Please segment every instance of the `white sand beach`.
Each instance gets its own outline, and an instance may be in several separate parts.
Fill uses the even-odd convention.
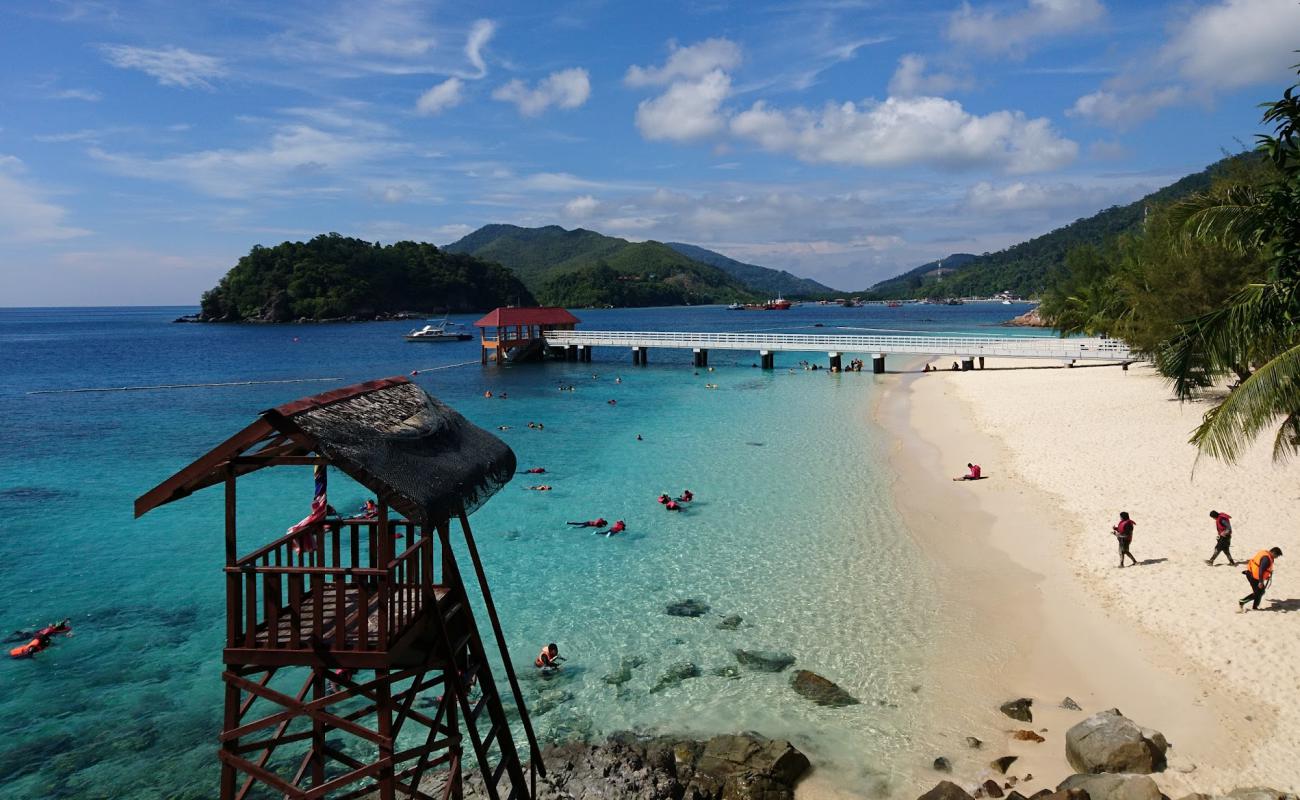
[[[1071,772],[1064,758],[1064,731],[1089,713],[1115,706],[1141,724],[1163,731],[1172,743],[1169,769],[1156,780],[1170,797],[1258,784],[1295,791],[1300,783],[1300,616],[1300,546],[1292,523],[1300,509],[1300,466],[1277,467],[1270,460],[1271,441],[1261,441],[1238,466],[1201,459],[1186,441],[1204,407],[1173,402],[1164,383],[1147,367],[997,369],[1017,365],[993,361],[985,371],[898,376],[875,412],[878,421],[895,434],[896,498],[905,524],[936,567],[944,591],[939,608],[972,616],[970,630],[934,661],[943,706],[951,708],[923,737],[936,755],[952,756],[955,776],[967,782],[988,775],[987,760],[1008,752],[1022,756],[1010,773],[1036,775],[1026,794],[1055,784]],[[1216,539],[1210,509],[1231,513],[1235,529],[1233,555],[1240,560],[1274,544],[1286,551],[1261,610],[1239,615],[1236,602],[1249,588],[1238,567],[1205,565]],[[1132,551],[1143,564],[1120,570],[1111,528],[1124,509],[1138,522]],[[1034,698],[1034,723],[1022,725],[997,713],[996,703],[1021,695]],[[980,462],[990,479],[973,483],[952,483],[968,461]],[[994,740],[1018,728],[1033,728],[1047,739],[1042,744]],[[989,741],[981,751],[962,751],[963,732]],[[1057,708],[1067,694],[1083,707],[1082,713]],[[926,788],[941,776],[919,773],[917,789]]]

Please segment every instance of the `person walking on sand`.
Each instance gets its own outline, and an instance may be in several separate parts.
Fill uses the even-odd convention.
[[[1120,559],[1119,568],[1125,567],[1124,558],[1128,557],[1135,566],[1138,562],[1131,553],[1130,548],[1134,533],[1135,523],[1126,511],[1121,511],[1119,521],[1113,528],[1113,532],[1118,541]]]
[[[1217,538],[1214,552],[1211,557],[1207,559],[1206,564],[1213,566],[1219,554],[1222,553],[1228,558],[1230,566],[1235,566],[1237,562],[1233,559],[1230,550],[1232,531],[1231,518],[1228,514],[1212,510],[1209,514],[1211,518],[1215,520]]]
[[[1283,555],[1281,547],[1273,547],[1268,550],[1261,550],[1247,562],[1247,569],[1243,571],[1251,587],[1251,593],[1239,600],[1239,613],[1246,611],[1246,602],[1252,602],[1252,610],[1257,610],[1265,592],[1271,583],[1272,574],[1278,557]]]

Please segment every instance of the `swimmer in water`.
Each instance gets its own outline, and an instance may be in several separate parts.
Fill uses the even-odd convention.
[[[23,642],[29,642],[34,639],[43,638],[49,638],[57,634],[64,634],[71,637],[72,633],[69,617],[57,622],[51,623],[35,631],[14,631],[4,639],[4,643]]]
[[[669,502],[671,498],[666,493],[662,493],[658,496],[657,501],[661,504],[665,504]]]
[[[549,485],[543,484],[541,485],[528,486],[529,490],[538,491],[549,491],[553,488]]]
[[[621,375],[620,377],[616,377],[615,382],[617,384],[621,384],[622,382]]]
[[[535,667],[541,670],[543,675],[548,675],[552,674],[559,669],[561,661],[566,660],[559,654],[558,645],[555,643],[551,643],[541,649],[539,656],[535,660]]]
[[[508,430],[512,427],[508,425],[500,425],[499,427],[498,425],[498,430],[504,431]]]
[[[484,392],[484,398],[487,399],[491,399],[493,396],[492,391],[488,390]]]
[[[534,467],[526,470],[523,474],[546,474],[546,469],[542,467]]]
[[[664,505],[665,505],[666,510],[673,511],[681,511],[683,507],[681,507],[676,500],[669,499]]]
[[[582,522],[570,521],[567,524],[571,526],[580,527],[603,528],[609,523],[602,517],[593,520],[583,521]]]
[[[684,489],[681,494],[677,499],[681,502],[691,502],[694,497],[693,493],[688,489]]]
[[[360,516],[363,518],[370,519],[378,516],[379,510],[377,503],[374,499],[367,499],[363,504],[360,510]]]
[[[614,535],[624,532],[626,530],[626,526],[623,520],[617,520],[608,530],[602,531],[598,530],[593,533],[600,534],[604,534],[607,538]]]
[[[607,403],[612,406],[616,405],[616,400],[612,399],[608,399]]]
[[[639,434],[637,434],[636,437],[636,441],[643,441],[643,437]]]

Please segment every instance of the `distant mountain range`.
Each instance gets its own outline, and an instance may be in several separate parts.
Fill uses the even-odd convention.
[[[620,306],[694,304],[760,300],[778,294],[806,295],[833,292],[822,284],[778,270],[740,262],[704,248],[679,243],[633,242],[584,229],[567,230],[558,226],[530,228],[491,223],[442,248],[450,253],[461,253],[502,265],[515,274],[543,303],[568,306],[601,305]]]
[[[923,265],[871,287],[870,293],[885,298],[945,296],[988,296],[1005,290],[1021,296],[1034,296],[1045,288],[1051,270],[1064,262],[1067,251],[1081,244],[1102,245],[1116,236],[1139,229],[1148,205],[1170,202],[1209,188],[1213,177],[1243,159],[1260,158],[1256,153],[1244,153],[1223,159],[1201,171],[1185,177],[1130,204],[1112,207],[1001,251],[982,255],[956,254],[943,259],[943,276],[941,282],[936,273],[938,261]]]

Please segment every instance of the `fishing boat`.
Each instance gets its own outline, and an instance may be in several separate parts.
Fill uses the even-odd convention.
[[[766,310],[789,310],[792,306],[791,302],[778,295],[778,298],[770,300],[763,306]]]
[[[422,328],[410,332],[404,337],[407,342],[443,342],[468,341],[473,338],[471,333],[450,331],[446,328],[456,323],[450,323],[445,319],[439,323],[426,325]]]
[[[901,301],[896,300],[892,300],[887,302],[886,306],[889,308],[899,308],[903,305]]]

